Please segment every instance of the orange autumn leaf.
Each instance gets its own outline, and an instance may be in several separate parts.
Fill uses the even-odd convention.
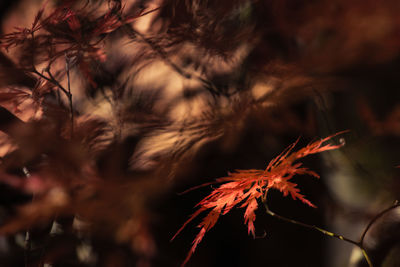
[[[246,208],[244,215],[244,222],[248,228],[248,233],[255,237],[255,231],[254,222],[256,218],[255,212],[258,207],[258,200],[266,198],[267,192],[271,189],[277,189],[285,196],[291,195],[294,200],[297,199],[310,206],[315,208],[316,206],[309,201],[301,194],[297,184],[289,181],[296,175],[310,175],[319,179],[319,175],[306,167],[302,167],[302,163],[296,162],[297,160],[309,155],[339,148],[344,144],[334,144],[326,143],[336,136],[345,132],[340,132],[323,139],[313,142],[297,151],[292,152],[298,140],[290,146],[270,162],[265,170],[237,170],[226,177],[216,179],[215,183],[222,183],[219,187],[214,189],[211,193],[197,204],[198,209],[183,225],[172,238],[172,240],[182,231],[184,227],[204,211],[210,211],[199,225],[200,231],[194,240],[191,248],[182,266],[186,264],[203,238],[206,232],[210,230],[216,223],[220,215],[225,215],[234,207]],[[209,183],[201,186],[209,185]]]

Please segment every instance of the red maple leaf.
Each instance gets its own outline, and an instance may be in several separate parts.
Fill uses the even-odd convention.
[[[216,223],[220,215],[226,214],[233,208],[237,206],[242,208],[246,208],[244,215],[244,221],[248,228],[248,233],[255,237],[255,233],[254,222],[256,218],[255,212],[258,207],[258,199],[266,199],[267,192],[271,189],[276,189],[283,193],[284,196],[291,195],[294,200],[297,199],[310,206],[315,208],[316,206],[309,201],[301,194],[297,184],[289,181],[296,175],[310,175],[319,179],[319,175],[306,167],[302,167],[302,163],[296,162],[297,160],[309,155],[339,148],[344,144],[333,145],[327,142],[333,137],[343,133],[343,131],[323,139],[313,142],[297,151],[292,152],[298,140],[290,146],[270,162],[265,170],[237,170],[233,173],[229,173],[229,176],[217,179],[211,184],[222,183],[219,187],[214,189],[211,193],[197,204],[198,209],[183,225],[172,238],[172,240],[182,231],[185,226],[204,211],[209,211],[205,218],[201,222],[198,226],[200,231],[194,240],[191,248],[182,266],[186,264],[203,238],[206,232],[210,230]],[[209,185],[210,183],[201,186]]]

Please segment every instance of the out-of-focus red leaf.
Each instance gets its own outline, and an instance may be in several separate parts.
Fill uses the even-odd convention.
[[[382,136],[387,135],[400,136],[400,105],[396,105],[383,119],[379,119],[375,114],[371,108],[367,103],[365,99],[359,99],[357,105],[358,103],[358,110],[361,117],[364,121],[369,129],[369,130],[373,135]]]
[[[42,6],[42,7],[36,15],[33,23],[32,24],[32,30],[36,30],[36,26],[37,27],[39,22],[43,15],[45,8],[46,4]]]
[[[79,20],[76,15],[72,10],[69,10],[66,15],[67,21],[69,26],[72,31],[77,31],[81,28],[81,24],[80,24]]]

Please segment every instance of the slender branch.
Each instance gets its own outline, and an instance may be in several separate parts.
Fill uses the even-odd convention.
[[[25,233],[24,246],[24,255],[25,267],[27,267],[29,266],[30,258],[31,244],[31,240],[30,229],[27,229]],[[28,179],[29,179],[31,175],[29,171],[26,167],[23,167],[22,170],[27,180]],[[33,202],[33,197],[32,200]]]
[[[165,63],[169,65],[172,69],[183,77],[189,79],[194,78],[201,82],[213,95],[220,95],[221,93],[213,82],[202,77],[194,73],[190,73],[186,71],[179,67],[176,63],[172,62],[165,51],[156,43],[152,41],[147,38],[141,33],[135,30],[131,25],[125,24],[124,28],[130,38],[133,39],[137,36],[143,41],[164,60]],[[230,96],[227,92],[225,95]]]
[[[51,62],[49,63],[47,69],[46,67],[46,71],[49,75],[49,77],[48,77],[44,75],[40,72],[37,69],[35,65],[34,61],[33,59],[31,65],[32,69],[31,71],[40,77],[56,86],[63,91],[63,92],[68,98],[68,92],[53,76],[50,71]],[[32,30],[31,35],[32,40],[34,40],[35,36],[33,31]],[[32,41],[32,51],[35,51],[35,48]]]
[[[52,74],[50,70],[51,65],[53,62],[54,61],[50,61],[46,69],[44,70],[48,73],[49,77],[48,77],[44,75],[40,72],[37,69],[33,61],[32,61],[31,65],[32,69],[31,71],[40,77],[51,83],[56,86],[63,91],[63,92],[68,98],[72,98],[72,97],[71,93],[64,88]],[[31,37],[33,41],[35,37],[34,32],[31,32]],[[32,50],[33,52],[35,48],[32,44]]]
[[[262,201],[265,207],[267,213],[273,217],[275,217],[283,221],[301,226],[307,228],[315,230],[320,232],[324,234],[352,244],[358,247],[362,252],[367,262],[369,267],[373,267],[371,260],[363,246],[362,242],[358,242],[343,236],[326,230],[321,228],[314,225],[311,225],[291,219],[277,214],[269,209],[268,204],[267,206],[266,201]]]
[[[60,88],[68,98],[71,97],[71,96],[67,89],[64,88],[53,75],[50,69],[50,65],[49,67],[44,70],[48,73],[48,74],[50,78],[49,81],[51,82]]]
[[[32,68],[32,72],[39,76],[40,77],[56,86],[65,94],[68,99],[69,107],[70,111],[71,131],[71,138],[73,137],[74,127],[74,117],[73,102],[71,90],[70,85],[70,76],[69,69],[70,71],[68,59],[66,59],[66,63],[67,83],[67,89],[64,88],[57,80],[52,73],[49,66],[44,70],[49,76],[49,77],[39,72],[33,64]]]
[[[30,235],[30,231],[29,229],[25,232],[24,249],[24,257],[25,267],[28,267],[29,265],[30,260],[31,242]]]
[[[311,225],[301,222],[279,215],[269,209],[266,203],[264,203],[265,208],[267,213],[272,216],[284,221],[294,224],[311,229],[317,230],[318,231],[324,234],[350,243],[354,245],[359,246],[359,243],[355,241],[341,235],[339,235],[316,226],[315,225]]]
[[[56,86],[67,96],[68,96],[68,92],[62,85],[58,83],[58,81],[53,78],[55,77],[50,77],[50,78],[44,75],[37,70],[36,67],[33,67],[32,72],[39,76],[40,77]],[[48,72],[48,70],[45,71]]]
[[[359,243],[362,244],[363,244],[365,237],[367,233],[373,224],[386,213],[400,206],[400,204],[398,200],[396,200],[393,205],[387,208],[379,213],[373,218],[371,220],[364,230],[360,239]]]
[[[71,90],[70,85],[70,71],[69,62],[69,58],[66,53],[65,57],[66,59],[66,66],[67,80],[68,98],[70,107],[70,111],[71,129],[71,139],[73,138],[74,128],[74,114]]]

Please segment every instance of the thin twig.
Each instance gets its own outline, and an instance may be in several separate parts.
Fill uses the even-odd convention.
[[[67,89],[64,88],[57,80],[52,73],[49,66],[45,69],[44,70],[49,76],[49,77],[39,72],[33,64],[32,68],[32,72],[39,76],[40,77],[56,86],[64,93],[68,100],[70,112],[71,130],[71,138],[73,137],[74,127],[74,117],[73,102],[72,95],[70,87],[70,79],[69,66],[68,59],[66,59],[66,63],[67,83]]]
[[[37,70],[36,67],[33,67],[32,72],[39,76],[41,78],[42,78],[47,81],[58,87],[66,96],[68,96],[68,92],[62,85],[58,83],[58,81],[51,77],[50,78],[44,75]],[[47,68],[46,71],[47,72],[49,72]]]
[[[272,216],[284,221],[294,224],[302,226],[307,228],[316,230],[324,234],[353,244],[357,246],[359,246],[359,243],[355,241],[341,235],[339,235],[316,226],[315,225],[311,225],[301,222],[279,215],[269,209],[266,203],[264,203],[265,208],[267,213]]]
[[[66,65],[67,81],[68,97],[70,109],[71,130],[71,139],[73,138],[74,128],[74,114],[71,90],[70,85],[70,71],[69,62],[69,58],[66,53],[65,57],[66,59]]]
[[[50,78],[49,81],[51,82],[60,88],[68,98],[71,97],[71,96],[67,89],[64,88],[53,75],[51,71],[50,66],[49,67],[44,70],[48,73],[48,74]]]
[[[352,244],[358,247],[362,252],[367,262],[369,267],[373,267],[371,260],[362,243],[353,240],[343,236],[326,230],[321,228],[314,225],[311,225],[301,222],[279,215],[275,213],[269,209],[267,203],[266,205],[266,201],[263,201],[266,211],[268,214],[281,220],[307,228],[315,230],[320,232],[324,234]]]
[[[30,260],[31,242],[30,233],[30,229],[27,229],[25,233],[24,246],[24,255],[25,267],[28,267],[29,265]],[[29,179],[31,175],[29,171],[26,167],[23,167],[22,170],[27,180],[28,179]],[[33,197],[32,200],[33,202]]]
[[[363,244],[365,237],[367,233],[373,224],[386,213],[400,206],[400,205],[399,201],[396,200],[393,205],[387,208],[379,213],[373,218],[371,220],[363,232],[359,242],[361,244]]]
[[[24,249],[24,255],[25,267],[27,267],[29,266],[30,258],[31,242],[30,235],[30,231],[29,229],[25,232]]]
[[[143,34],[135,30],[131,25],[125,24],[123,28],[127,33],[130,38],[133,39],[137,36],[149,46],[154,51],[162,58],[165,63],[169,65],[172,69],[183,77],[187,79],[194,78],[201,82],[213,95],[220,95],[221,93],[213,82],[202,77],[194,73],[190,73],[182,69],[178,65],[171,61],[166,52],[162,48],[161,46],[145,37]],[[231,96],[226,93],[225,96]]]
[[[49,75],[49,77],[48,77],[44,75],[40,72],[37,69],[34,62],[32,61],[31,67],[32,67],[31,73],[32,72],[36,74],[40,77],[51,83],[56,86],[63,91],[63,92],[69,99],[70,95],[70,94],[54,77],[50,71],[50,66],[51,68],[52,61],[50,62],[45,70]],[[35,36],[33,31],[32,30],[31,35],[32,40],[34,40]],[[35,48],[32,44],[32,51],[35,51]]]

